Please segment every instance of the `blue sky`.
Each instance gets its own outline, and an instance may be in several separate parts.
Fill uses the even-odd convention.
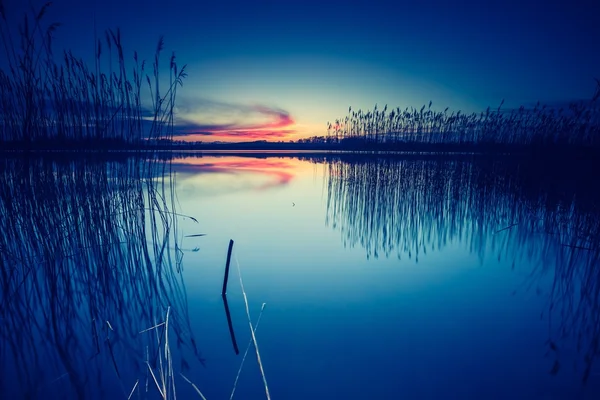
[[[55,36],[55,43],[84,56],[93,54],[94,19],[98,30],[120,27],[128,55],[137,50],[143,58],[151,60],[158,36],[165,35],[165,62],[175,50],[179,64],[187,64],[189,75],[179,93],[179,120],[188,138],[203,140],[293,139],[325,133],[327,121],[344,116],[349,106],[366,109],[378,104],[393,107],[421,106],[432,100],[434,108],[469,111],[479,111],[504,99],[506,108],[539,101],[552,102],[591,98],[595,89],[593,77],[600,77],[600,31],[596,18],[600,13],[600,2],[588,0],[539,2],[529,0],[496,2],[431,0],[427,3],[394,1],[343,2],[283,1],[195,1],[189,0],[155,1],[97,0],[91,1],[55,0],[47,21],[60,21],[63,25]],[[12,10],[22,9],[24,1],[4,0],[5,8]]]

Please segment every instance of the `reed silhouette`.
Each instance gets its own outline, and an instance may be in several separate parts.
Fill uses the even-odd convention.
[[[584,382],[588,380],[600,349],[600,209],[597,204],[599,176],[589,164],[567,166],[541,163],[536,159],[529,162],[492,159],[407,159],[341,155],[328,157],[326,175],[327,210],[325,224],[340,231],[344,245],[364,247],[367,257],[395,256],[404,262],[419,262],[419,258],[458,241],[482,259],[493,257],[508,263],[512,268],[528,270],[524,288],[536,287],[539,280],[551,276],[553,283],[549,293],[539,293],[548,297],[548,309],[542,314],[549,322],[548,354],[555,357],[551,372],[558,373],[561,363],[559,350],[565,343],[573,343],[582,356],[576,364]]]
[[[149,142],[167,142],[172,137],[174,124],[174,109],[177,90],[186,76],[185,67],[178,69],[174,52],[169,61],[166,91],[161,89],[161,63],[160,58],[164,45],[162,36],[158,41],[150,75],[146,74],[146,62],[138,58],[137,51],[133,56],[134,68],[127,67],[120,31],[107,30],[103,38],[95,41],[95,57],[92,67],[68,50],[60,56],[54,53],[52,40],[54,32],[59,29],[60,23],[45,23],[44,18],[51,3],[46,3],[38,10],[34,10],[24,15],[17,30],[13,25],[18,18],[10,15],[0,2],[0,34],[6,62],[5,69],[0,69],[0,140],[5,148],[31,149],[44,148],[87,148],[91,149],[108,148],[121,148],[135,145],[139,147]],[[143,84],[148,85],[150,106],[144,106]]]
[[[177,238],[178,220],[181,216],[177,213],[169,164],[138,155],[103,161],[79,158],[54,160],[47,158],[14,156],[0,159],[0,348],[3,373],[0,377],[0,391],[8,398],[46,398],[50,392],[56,398],[102,398],[114,395],[125,398],[137,389],[145,398],[160,392],[161,398],[175,398],[175,369],[185,373],[192,362],[203,363],[193,332],[190,328],[185,288],[181,273],[183,255]],[[169,343],[174,340],[179,351],[172,353]]]
[[[549,107],[538,102],[531,110],[522,106],[518,109],[503,110],[504,99],[496,110],[489,107],[485,112],[467,114],[460,111],[448,112],[448,107],[443,111],[433,111],[431,102],[419,109],[411,107],[403,109],[397,108],[388,112],[387,104],[382,111],[376,104],[373,110],[354,110],[350,107],[346,117],[327,123],[327,142],[337,144],[340,148],[353,150],[366,149],[415,151],[456,151],[517,154],[526,153],[534,153],[551,156],[566,154],[597,154],[600,147],[600,103],[598,102],[600,90],[600,81],[596,80],[597,84],[596,93],[590,101],[573,102],[564,107]]]

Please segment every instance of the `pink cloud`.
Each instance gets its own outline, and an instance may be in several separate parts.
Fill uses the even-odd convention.
[[[199,138],[207,136],[224,139],[262,140],[270,138],[284,138],[297,132],[289,128],[295,124],[294,118],[287,111],[277,108],[260,105],[241,105],[203,101],[201,105],[213,113],[224,117],[235,116],[241,117],[241,121],[235,121],[217,124],[204,124],[187,120],[182,120],[177,125],[175,138],[179,140],[189,140],[193,137]]]

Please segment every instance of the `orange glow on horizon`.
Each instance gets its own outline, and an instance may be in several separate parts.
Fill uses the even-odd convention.
[[[202,142],[206,143],[217,142],[224,142],[228,143],[260,141],[264,140],[272,142],[276,142],[281,141],[285,142],[294,141],[314,136],[320,136],[326,134],[325,124],[308,125],[304,124],[300,125],[295,123],[278,129],[275,127],[263,127],[251,129],[242,129],[222,131],[213,131],[206,133],[195,134],[193,133],[182,135],[175,135],[172,139],[188,142]]]

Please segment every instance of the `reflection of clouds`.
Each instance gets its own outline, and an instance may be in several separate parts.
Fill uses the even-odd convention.
[[[217,182],[209,188],[211,193],[228,193],[246,190],[263,190],[287,185],[295,177],[294,170],[295,166],[289,160],[242,158],[227,157],[227,158],[212,157],[210,161],[204,162],[195,158],[186,158],[172,162],[174,170],[190,179],[204,175],[214,175]],[[236,180],[227,182],[217,176],[232,177]]]
[[[251,140],[256,140],[270,138],[283,138],[296,131],[289,128],[296,123],[288,112],[278,108],[261,105],[247,105],[219,102],[203,99],[192,101],[188,99],[183,105],[178,107],[178,121],[176,129],[176,139],[200,139],[213,136],[225,139],[230,138],[241,138]]]

